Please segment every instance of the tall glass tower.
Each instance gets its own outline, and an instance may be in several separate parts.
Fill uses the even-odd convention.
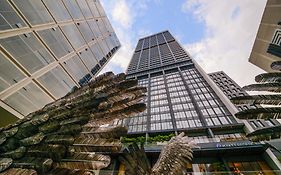
[[[127,70],[127,79],[137,79],[140,86],[147,87],[147,98],[144,100],[147,105],[147,110],[129,119],[113,123],[127,125],[129,129],[127,138],[123,138],[129,140],[135,139],[139,140],[145,138],[145,150],[152,164],[154,164],[160,152],[162,143],[155,138],[184,132],[196,142],[201,149],[194,149],[194,158],[192,164],[187,165],[186,172],[210,173],[229,174],[247,174],[263,172],[269,172],[274,174],[271,169],[280,170],[281,164],[275,161],[276,159],[269,148],[263,144],[250,142],[245,136],[245,124],[233,116],[238,110],[223,93],[213,81],[180,45],[168,31],[164,31],[141,39],[138,42],[130,63]]]
[[[39,109],[48,103],[62,97],[70,91],[73,87],[82,85],[86,83],[99,72],[102,68],[110,59],[120,46],[119,41],[107,17],[99,0],[0,0],[0,110],[1,120],[5,120],[2,111],[8,111],[17,117],[22,118],[29,113]]]
[[[229,110],[216,93],[209,81],[207,74],[190,58],[189,54],[185,51],[168,31],[165,31],[139,40],[133,56],[127,71],[129,78],[138,78],[140,86],[144,86],[148,88],[147,100],[148,110],[129,120],[129,133],[150,133],[168,131],[199,131],[206,137],[215,137],[217,128],[229,130],[230,125],[232,129],[241,129],[244,125],[235,119]]]

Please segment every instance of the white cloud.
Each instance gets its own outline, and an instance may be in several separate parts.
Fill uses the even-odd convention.
[[[111,13],[114,21],[118,21],[121,26],[125,28],[127,28],[131,27],[133,20],[133,16],[130,15],[132,14],[131,10],[125,0],[119,0],[113,8]]]
[[[186,0],[182,7],[182,10],[187,13],[192,13],[197,19],[205,24],[206,28],[205,37],[197,43],[185,44],[185,48],[202,67],[205,71],[210,72],[222,70],[241,85],[252,83],[254,80],[254,76],[263,71],[247,61],[248,60],[260,21],[266,2],[266,0],[262,0],[258,1],[254,0],[237,0],[233,1],[217,0]]]
[[[120,41],[122,46],[112,58],[102,71],[101,73],[108,71],[112,71],[116,73],[123,72],[125,71],[129,63],[131,58],[138,38],[149,31],[143,30],[142,29],[138,30],[134,30],[132,29],[137,17],[141,16],[145,11],[147,7],[148,0],[102,0],[103,7],[104,7],[107,15]]]

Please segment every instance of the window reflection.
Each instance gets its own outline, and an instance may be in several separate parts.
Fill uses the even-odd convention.
[[[73,48],[78,48],[84,45],[85,43],[85,41],[77,28],[74,24],[69,25],[63,26],[62,25],[62,29],[64,33],[65,33],[67,37],[70,40],[71,44],[75,47]]]
[[[106,15],[102,6],[100,2],[99,1],[95,1],[96,6],[101,16],[105,16]]]
[[[96,44],[93,44],[90,48],[97,59],[100,60],[103,58],[103,54],[98,44],[99,43],[94,43]]]
[[[0,53],[0,92],[12,85],[23,79],[25,77],[23,73],[19,70],[9,61]]]
[[[89,7],[86,1],[87,0],[77,0],[77,2],[80,7],[82,11],[82,12],[86,18],[89,18],[93,16]]]
[[[72,76],[75,80],[75,81],[79,82],[79,80],[83,78],[87,73],[88,75],[88,72],[86,68],[83,64],[80,59],[76,54],[75,56],[66,61],[65,61],[63,65],[66,69]]]
[[[90,27],[94,33],[95,37],[98,38],[102,36],[101,33],[101,32],[97,24],[96,20],[88,20],[88,25],[89,23]]]
[[[40,24],[53,22],[52,18],[41,1],[35,0],[13,0],[14,2],[23,14],[32,25],[35,25]]]
[[[64,4],[65,4],[72,17],[72,18],[77,19],[82,19],[83,17],[82,12],[81,12],[79,7],[75,0],[64,0]]]
[[[57,26],[56,28],[48,29],[40,31],[38,31],[39,34],[41,38],[45,41],[48,46],[56,56],[58,58],[60,58],[69,53],[73,51],[73,49],[62,33],[60,29]]]
[[[90,49],[86,48],[86,49],[80,52],[79,53],[80,56],[82,60],[86,63],[86,67],[90,70],[94,68],[97,64],[97,60],[96,60],[94,55],[92,53]]]
[[[101,49],[102,49],[104,55],[105,55],[110,51],[107,45],[105,40],[102,40],[97,43],[99,44]]]
[[[62,21],[71,20],[71,18],[69,14],[61,1],[53,0],[43,0],[43,1],[50,11],[51,13],[54,17],[56,21]]]
[[[65,95],[75,86],[75,84],[71,79],[63,70],[60,66],[58,66],[40,77],[38,80],[44,87],[50,91],[52,95],[53,95],[57,98],[63,97]]]
[[[77,26],[80,31],[84,37],[84,38],[87,42],[88,43],[93,40],[95,39],[95,37],[88,24],[86,23],[88,22],[81,22],[77,23]]]
[[[100,30],[104,36],[105,32],[106,34],[108,30],[106,29],[105,25],[102,20],[103,19],[98,19],[97,22],[98,25]]]
[[[7,1],[8,0],[1,0],[0,3],[0,30],[4,30],[17,28],[26,27],[26,24],[24,22],[17,14],[9,4]]]
[[[0,44],[20,63],[31,73],[33,73],[48,64],[54,61],[54,59],[38,40],[34,35],[33,33],[29,33],[27,34],[21,35],[7,38],[3,39],[0,40]]]
[[[33,83],[31,83],[29,84],[8,97],[8,98],[5,99],[4,102],[11,106],[19,112],[23,114],[24,115],[26,115],[32,112],[41,108],[45,105],[51,102],[52,100],[49,96],[45,94],[42,90]]]
[[[92,13],[94,16],[95,17],[99,17],[100,15],[97,8],[95,3],[94,0],[85,0],[87,1]]]

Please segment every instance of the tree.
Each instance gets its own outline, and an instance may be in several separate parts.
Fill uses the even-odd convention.
[[[241,111],[235,114],[236,117],[240,119],[280,119],[281,117],[281,93],[280,95],[281,89],[281,72],[278,71],[281,71],[281,61],[276,61],[271,64],[272,69],[276,70],[277,72],[266,73],[261,74],[256,76],[255,80],[258,84],[251,84],[242,88],[248,91],[267,91],[275,94],[241,96],[232,98],[231,101],[235,104],[239,105],[240,104],[253,104],[264,105],[264,107],[260,107],[255,109],[249,109]],[[247,135],[256,141],[270,139],[273,137],[280,137],[281,128],[279,125],[274,127],[261,128]]]

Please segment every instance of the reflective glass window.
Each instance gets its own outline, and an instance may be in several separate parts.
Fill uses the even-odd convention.
[[[102,6],[100,2],[99,1],[95,1],[96,6],[101,16],[105,16],[106,15]]]
[[[53,22],[53,20],[49,13],[41,1],[35,0],[13,0],[14,2],[23,14],[32,25],[42,24],[47,23]]]
[[[73,24],[70,25],[62,26],[62,29],[64,33],[65,33],[67,37],[70,40],[71,44],[75,47],[73,48],[78,48],[84,45],[85,43],[86,45],[85,41],[75,25]]]
[[[101,32],[97,24],[96,20],[88,20],[88,23],[90,26],[95,35],[96,38],[98,38],[102,36],[101,33]]]
[[[46,5],[50,11],[51,13],[54,17],[56,21],[62,21],[71,20],[71,16],[70,16],[62,2],[57,0],[43,0],[43,1]]]
[[[15,65],[14,65],[3,56],[1,52],[0,55],[0,91],[1,91],[16,83],[21,80],[25,77],[23,73],[19,70],[17,69]]]
[[[108,38],[107,36],[105,40],[109,48],[109,50],[111,50],[115,47],[114,43],[111,39],[111,36],[108,36]]]
[[[103,58],[103,54],[101,50],[100,49],[99,45],[96,43],[94,44],[90,47],[93,53],[98,60],[101,60]]]
[[[3,39],[0,40],[0,44],[20,63],[31,73],[33,73],[48,64],[54,61],[54,59],[34,35],[33,33],[30,33],[22,35],[7,38]]]
[[[64,0],[64,4],[65,4],[72,17],[75,19],[82,19],[83,17],[83,15],[78,5],[75,0]]]
[[[82,11],[82,12],[86,18],[89,18],[93,16],[89,7],[86,1],[87,0],[77,0],[77,2],[80,7]]]
[[[87,42],[88,43],[93,40],[95,39],[95,37],[87,22],[81,22],[77,23],[77,26],[80,31],[84,37],[84,38]]]
[[[102,19],[98,19],[97,22],[97,23],[102,34],[108,33],[106,32],[108,31],[103,22]]]
[[[103,20],[105,25],[107,29],[107,31],[114,32],[114,31],[107,17],[104,17]]]
[[[110,51],[107,45],[105,40],[104,39],[98,42],[100,46],[100,47],[105,55]]]
[[[51,102],[52,100],[48,95],[43,92],[40,88],[33,83],[30,83],[19,90],[4,100],[4,102],[11,106],[19,112],[23,114],[24,115],[26,115],[32,112],[41,108],[45,105]]]
[[[38,78],[38,80],[48,91],[57,98],[63,97],[65,95],[75,86],[75,84],[71,79],[63,70],[60,66],[59,66],[55,68]]]
[[[62,33],[60,29],[57,26],[56,28],[43,30],[38,32],[41,38],[45,41],[48,46],[56,56],[58,58],[60,58],[69,53],[73,51],[73,49]]]
[[[97,64],[97,60],[96,60],[94,55],[92,53],[90,49],[86,49],[80,52],[79,53],[80,56],[83,61],[89,70],[93,69]]]
[[[87,0],[89,6],[93,15],[95,16],[93,17],[99,17],[100,15],[96,6],[95,2],[94,1],[96,0]]]
[[[0,3],[0,30],[6,30],[15,28],[26,27],[26,24],[24,22],[17,14],[7,1],[8,0],[1,0]]]
[[[83,64],[78,56],[77,55],[73,57],[66,61],[65,61],[63,65],[66,69],[72,76],[78,83],[79,81],[79,80],[83,78],[85,75],[89,73],[86,68]]]

